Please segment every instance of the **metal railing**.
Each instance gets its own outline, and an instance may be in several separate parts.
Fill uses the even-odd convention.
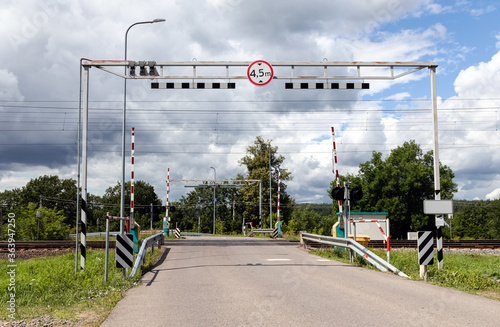
[[[365,259],[380,270],[384,272],[389,270],[403,277],[408,278],[410,277],[408,276],[372,252],[357,242],[351,239],[342,238],[325,236],[313,234],[305,233],[300,233],[300,240],[301,244],[306,245],[307,242],[311,242],[330,245],[351,249],[352,250]]]
[[[273,231],[273,229],[271,228],[263,228],[261,229],[253,229],[248,233],[247,237],[250,237],[252,234],[257,233],[272,233]]]
[[[141,247],[134,263],[134,265],[131,274],[130,272],[130,277],[134,277],[140,267],[144,264],[146,255],[146,251],[149,246],[152,246],[152,252],[154,249],[154,245],[157,241],[158,243],[158,247],[159,249],[163,243],[164,245],[164,234],[165,233],[161,232],[157,234],[149,237],[143,240],[142,243]]]

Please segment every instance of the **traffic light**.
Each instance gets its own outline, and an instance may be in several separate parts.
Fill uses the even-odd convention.
[[[173,213],[174,213],[176,209],[175,206],[170,206],[169,209],[170,212]]]
[[[345,192],[344,187],[335,187],[334,189],[333,187],[331,194],[333,199],[343,201],[344,199]]]
[[[350,195],[351,199],[353,202],[357,202],[359,200],[363,197],[363,192],[361,188],[360,187],[356,187],[354,188],[353,188]]]

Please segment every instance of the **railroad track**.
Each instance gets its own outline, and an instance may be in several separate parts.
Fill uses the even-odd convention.
[[[15,249],[44,249],[67,248],[74,248],[76,243],[75,241],[15,241]],[[105,241],[87,241],[86,243],[88,248],[105,248]],[[8,248],[8,242],[1,241],[0,244],[0,251],[5,252]],[[115,248],[115,241],[109,241],[109,248]]]
[[[443,240],[443,249],[480,249],[482,250],[487,249],[500,249],[500,240]],[[400,248],[404,248],[417,249],[417,240],[390,240],[390,247],[393,249]],[[386,244],[385,241],[379,240],[368,241],[368,248],[386,248]],[[328,247],[318,243],[311,242],[307,242],[308,247],[313,248]],[[436,242],[434,239],[434,248],[438,248]]]
[[[500,240],[443,240],[443,248],[448,249],[500,249]],[[390,240],[390,244],[391,248],[417,248],[417,240]],[[368,243],[368,247],[375,248],[385,248],[386,246],[385,241],[371,241]],[[434,241],[434,247],[438,246],[435,239]]]
[[[500,240],[443,240],[443,248],[454,249],[500,249]],[[62,248],[75,248],[75,241],[15,241],[16,249],[39,249]],[[417,240],[391,240],[390,242],[391,248],[417,248]],[[92,248],[105,248],[105,241],[87,241],[87,247]],[[386,246],[385,241],[370,241],[367,247],[376,248],[385,248]],[[0,244],[0,251],[7,251],[8,247],[8,242],[2,241]],[[115,248],[115,241],[109,241],[109,248]],[[309,245],[312,247],[315,245],[311,244]],[[436,241],[434,245],[436,248]]]

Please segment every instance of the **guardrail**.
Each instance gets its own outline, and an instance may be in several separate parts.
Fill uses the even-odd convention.
[[[205,233],[189,232],[181,232],[180,235],[183,236],[211,236],[214,234],[209,233]]]
[[[357,242],[351,239],[332,237],[313,234],[305,233],[300,233],[300,241],[302,245],[306,246],[308,242],[312,242],[336,246],[350,249],[352,250],[364,258],[370,263],[382,271],[385,272],[389,270],[403,277],[408,278],[410,277],[408,276],[372,252]]]
[[[134,265],[131,274],[130,272],[130,277],[134,277],[138,270],[145,261],[146,251],[149,246],[152,246],[152,252],[154,249],[154,243],[158,241],[158,247],[159,249],[163,243],[164,245],[164,234],[165,233],[161,232],[157,234],[149,237],[143,240],[142,243],[141,247],[134,263]]]
[[[272,233],[273,231],[273,229],[271,228],[265,228],[263,229],[253,229],[248,233],[247,237],[250,237],[252,234],[257,233]]]

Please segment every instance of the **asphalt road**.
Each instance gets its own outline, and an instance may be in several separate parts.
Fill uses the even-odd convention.
[[[150,272],[144,275],[142,285],[128,291],[124,299],[118,303],[102,326],[368,326],[500,326],[500,302],[420,282],[411,281],[395,275],[365,269],[311,255],[293,243],[279,240],[247,238],[199,237],[190,237],[183,240],[173,240],[165,243],[166,250],[158,265]]]

